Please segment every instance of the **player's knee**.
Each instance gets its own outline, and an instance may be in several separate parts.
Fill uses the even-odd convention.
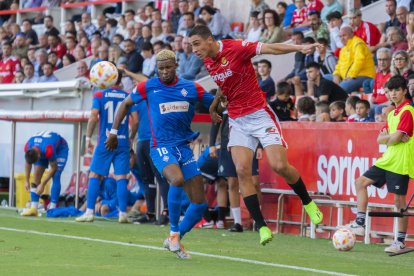
[[[355,181],[355,186],[356,190],[367,189],[365,188],[369,185],[367,185],[367,182],[365,177],[362,176],[358,178]]]
[[[236,167],[236,172],[239,179],[251,178],[251,164],[237,164]]]
[[[170,178],[168,182],[169,182],[169,184],[173,186],[177,186],[180,187],[184,185],[184,179],[182,175],[180,176],[175,176]]]
[[[287,172],[288,167],[288,163],[286,162],[281,161],[277,161],[276,163],[272,165],[272,170],[278,174],[282,176],[286,174]]]

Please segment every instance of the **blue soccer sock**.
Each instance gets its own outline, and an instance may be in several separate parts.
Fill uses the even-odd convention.
[[[191,203],[185,214],[184,218],[180,224],[179,226],[180,232],[180,236],[181,238],[193,228],[195,224],[199,222],[201,219],[207,207],[207,203],[203,203],[199,204],[195,203]]]
[[[171,185],[168,194],[168,202],[170,221],[170,228],[171,232],[179,232],[179,220],[181,212],[181,203],[182,195],[184,191],[183,187],[179,187]]]
[[[57,204],[58,203],[61,189],[61,177],[62,171],[60,170],[58,170],[53,177],[53,181],[51,191],[51,202],[55,204]]]
[[[98,178],[89,177],[89,181],[87,193],[87,209],[93,210],[92,214],[94,214],[96,200],[99,194],[100,186],[100,179]]]
[[[119,208],[120,212],[126,212],[127,206],[128,190],[127,186],[128,184],[128,180],[124,178],[116,181],[117,183],[117,195]]]
[[[31,208],[33,208],[37,209],[38,207],[39,200],[41,196],[36,193],[37,189],[35,188],[31,188],[30,191],[31,204]]]

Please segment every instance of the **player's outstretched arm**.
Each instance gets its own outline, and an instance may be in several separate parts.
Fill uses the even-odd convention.
[[[315,49],[317,47],[322,47],[322,45],[318,43],[311,44],[307,45],[297,45],[281,43],[263,43],[260,53],[263,54],[269,54],[278,55],[285,54],[293,52],[301,52],[305,54],[311,53],[311,51]]]
[[[106,148],[111,151],[115,150],[117,147],[118,142],[117,139],[117,135],[119,126],[123,120],[134,103],[130,95],[121,103],[121,104],[117,112],[113,123],[112,128],[105,143]]]
[[[148,80],[148,77],[144,76],[146,75],[134,73],[126,69],[121,69],[121,71],[125,72],[125,74],[129,76],[134,80],[137,82],[142,82]]]

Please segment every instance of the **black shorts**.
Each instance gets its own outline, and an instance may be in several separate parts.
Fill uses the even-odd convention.
[[[232,159],[232,156],[230,151],[228,151],[226,147],[222,147],[220,152],[218,164],[218,176],[225,177],[237,177],[236,169]],[[252,175],[255,176],[259,175],[258,161],[259,160],[254,157],[252,163]]]
[[[157,178],[158,182],[165,181],[161,175],[155,167],[152,160],[150,156],[150,143],[149,139],[144,141],[139,141],[137,142],[136,153],[137,163],[143,183],[146,185],[150,184],[154,184],[155,182],[154,176]]]
[[[374,181],[375,181],[374,186],[380,189],[387,182],[387,186],[388,192],[393,193],[399,195],[406,195],[408,190],[409,176],[407,175],[403,175],[397,174],[380,168],[373,166],[362,175]]]
[[[204,177],[209,180],[210,184],[213,184],[216,179],[217,179],[218,175],[218,158],[210,158],[204,162],[200,167],[200,170],[203,176]]]

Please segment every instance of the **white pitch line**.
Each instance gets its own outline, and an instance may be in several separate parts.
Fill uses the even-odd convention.
[[[234,257],[226,256],[196,252],[188,251],[190,254],[198,256],[213,258],[217,259],[233,261],[237,262],[244,263],[259,265],[282,268],[312,272],[329,275],[353,276],[352,274],[348,274],[336,272],[303,267],[297,266],[266,262]],[[44,236],[48,236],[79,240],[89,241],[102,243],[134,247],[163,251],[166,250],[161,247],[145,245],[137,244],[115,241],[98,239],[86,237],[66,235],[60,234],[48,233],[31,230],[26,230],[11,228],[4,227],[0,227],[0,230],[7,231],[15,232],[32,234]]]

